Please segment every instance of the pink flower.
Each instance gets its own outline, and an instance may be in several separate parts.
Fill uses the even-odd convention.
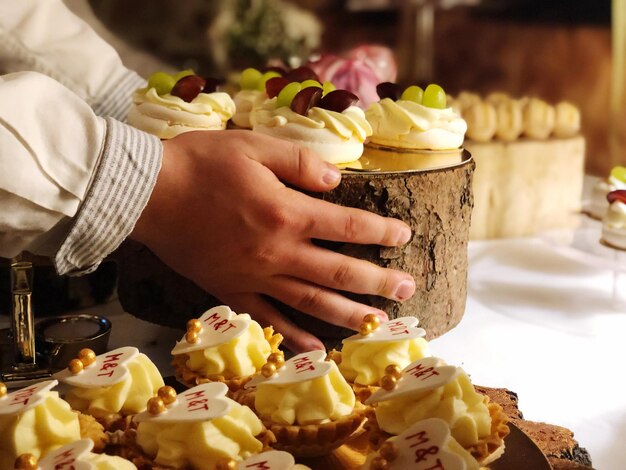
[[[379,100],[375,87],[382,81],[395,81],[397,69],[391,50],[382,46],[360,46],[351,50],[343,57],[331,54],[323,55],[316,61],[307,65],[314,70],[322,81],[330,81],[339,89],[344,89],[356,94],[359,98],[357,105],[364,109],[374,102]]]

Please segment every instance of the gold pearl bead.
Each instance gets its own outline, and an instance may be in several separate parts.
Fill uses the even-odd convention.
[[[187,331],[193,331],[200,332],[202,329],[202,323],[197,319],[191,319],[186,323]]]
[[[191,330],[186,332],[185,338],[188,343],[197,343],[199,340],[199,335],[197,331],[195,331]]]
[[[371,324],[373,329],[377,329],[380,325],[380,319],[377,315],[373,314],[368,314],[363,318],[363,322]]]
[[[0,382],[0,399],[8,394],[8,390],[6,384]]]
[[[19,455],[15,462],[14,467],[15,469],[24,470],[36,470],[38,466],[37,458],[34,455],[27,453]]]
[[[70,361],[68,367],[69,371],[74,375],[76,375],[82,372],[84,368],[84,366],[83,362],[79,359],[75,358]]]
[[[388,375],[384,375],[380,380],[380,386],[384,389],[388,391],[389,391],[393,390],[396,386],[397,382],[397,380],[394,376]]]
[[[390,375],[396,378],[396,379],[400,379],[402,376],[402,371],[398,365],[394,364],[389,364],[385,369],[385,374]]]
[[[216,470],[236,470],[238,465],[237,466],[237,462],[233,459],[222,459],[216,463]]]
[[[165,405],[169,405],[175,402],[177,397],[177,394],[174,388],[170,386],[163,386],[159,388],[157,393],[159,398],[162,400]]]
[[[376,456],[378,457],[373,458],[371,462],[370,468],[373,470],[389,470],[390,468],[389,462],[382,457],[380,456]]]
[[[399,453],[398,449],[393,442],[386,441],[388,442],[383,443],[378,452],[380,456],[381,456],[388,461],[394,461],[398,457]]]
[[[166,411],[166,407],[164,401],[159,397],[153,397],[148,400],[147,406],[147,410],[149,414],[154,415],[158,415]]]
[[[84,366],[88,366],[92,364],[96,361],[96,355],[94,351],[88,348],[84,348],[79,351],[78,355],[78,359],[82,362]]]
[[[276,365],[274,363],[268,362],[262,367],[261,372],[264,377],[269,378],[273,376],[276,373],[277,369]]]
[[[360,325],[359,332],[362,336],[366,336],[372,333],[373,330],[372,325],[373,324],[365,322]]]
[[[284,363],[285,359],[284,358],[284,354],[282,351],[278,351],[270,354],[267,359],[267,362],[276,363]]]

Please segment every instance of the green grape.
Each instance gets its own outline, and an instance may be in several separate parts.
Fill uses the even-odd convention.
[[[290,106],[292,101],[295,96],[302,88],[301,84],[297,82],[291,82],[284,87],[280,92],[277,97],[277,107]]]
[[[310,79],[302,82],[301,85],[302,89],[310,87],[315,87],[322,88],[322,86],[319,82],[315,80]]]
[[[257,84],[256,89],[260,91],[265,91],[265,86],[267,81],[272,78],[279,77],[281,76],[281,74],[275,71],[268,71],[260,76],[258,81]]]
[[[613,178],[626,183],[626,167],[620,166],[616,166],[611,170],[610,175]]]
[[[148,82],[148,88],[155,88],[158,95],[164,95],[170,93],[175,84],[177,80],[173,76],[168,73],[164,72],[155,72],[149,77]]]
[[[186,76],[193,75],[195,75],[195,72],[191,69],[186,69],[184,70],[179,72],[173,75],[176,82],[182,78]]]
[[[412,101],[421,105],[424,94],[424,92],[421,87],[413,85],[405,89],[399,98],[402,100]]]
[[[323,95],[325,95],[336,89],[335,85],[331,82],[329,81],[325,81],[322,83]]]
[[[251,90],[256,89],[262,76],[261,72],[259,70],[252,68],[247,68],[242,71],[239,82],[241,88],[247,90]]]
[[[446,95],[444,90],[438,85],[434,84],[429,84],[423,94],[422,104],[425,106],[438,109],[442,109],[446,108]]]

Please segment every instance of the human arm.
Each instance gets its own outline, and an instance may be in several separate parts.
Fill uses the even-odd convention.
[[[130,97],[133,90],[143,85],[144,79],[125,67],[116,51],[93,31],[91,27],[67,9],[61,0],[0,0],[0,72],[36,71],[53,78],[71,90],[91,106],[97,115],[108,116],[124,121],[130,105]]]

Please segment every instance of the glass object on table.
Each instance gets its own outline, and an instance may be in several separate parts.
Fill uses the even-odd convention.
[[[34,315],[32,305],[34,270],[32,257],[26,253],[22,253],[16,257],[12,258],[9,263],[11,284],[11,292],[12,302],[10,331],[8,335],[8,341],[2,345],[0,363],[2,367],[0,375],[1,380],[16,388],[26,385],[31,382],[51,377],[51,371],[46,367],[38,363],[35,346]]]

